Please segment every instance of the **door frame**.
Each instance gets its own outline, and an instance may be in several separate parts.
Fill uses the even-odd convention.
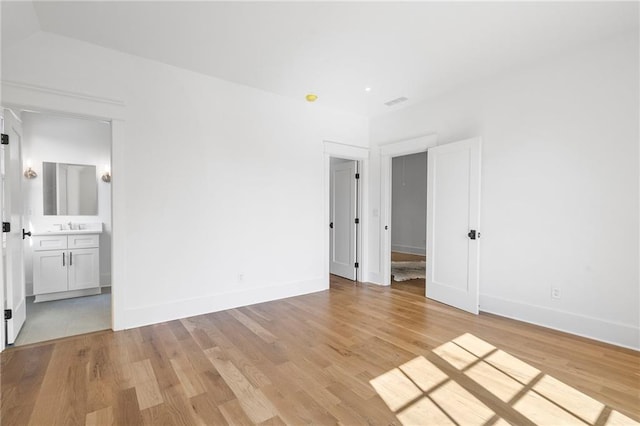
[[[26,287],[24,265],[24,236],[20,237],[20,232],[24,230],[24,213],[19,214],[19,219],[17,223],[13,220],[14,212],[23,210],[24,200],[19,200],[22,205],[14,206],[13,192],[17,189],[20,194],[19,198],[23,198],[23,185],[22,178],[24,167],[24,159],[22,155],[22,145],[11,139],[5,149],[5,162],[11,162],[11,150],[17,150],[19,165],[17,170],[13,170],[13,163],[9,167],[9,187],[4,189],[9,191],[4,193],[0,201],[11,200],[11,211],[8,212],[10,217],[5,218],[11,223],[11,231],[6,233],[7,247],[0,248],[4,262],[4,269],[2,273],[2,278],[7,279],[7,260],[11,260],[11,279],[15,278],[16,275],[20,276],[22,287],[19,291],[22,293],[21,302],[18,306],[11,306],[13,313],[12,335],[17,330],[16,338],[26,321]],[[24,142],[23,120],[14,108],[0,104],[3,115],[3,132],[9,135],[10,131],[6,127],[7,112],[12,117],[12,121],[19,123],[20,130],[19,135],[19,141]],[[13,270],[14,259],[8,255],[9,250],[4,251],[5,248],[10,248],[9,239],[13,240],[12,244],[18,244],[21,261],[21,267],[19,271]],[[15,298],[15,281],[2,287],[3,296],[2,307],[6,308],[7,299],[6,294],[10,288]],[[8,338],[9,327],[5,319],[4,328],[3,345]],[[24,312],[24,319],[18,328],[16,322],[22,316],[20,312]],[[17,178],[19,182],[12,182],[13,178]],[[7,178],[7,170],[5,170],[5,178]],[[0,209],[4,211],[4,204]],[[12,251],[17,250],[13,247]]]
[[[392,158],[425,152],[431,147],[438,145],[438,135],[434,133],[414,138],[403,140],[380,146],[381,188],[381,219],[379,232],[381,236],[380,240],[381,278],[380,276],[381,284],[387,286],[391,286],[391,233],[388,229],[391,227],[392,197],[391,191],[392,183]]]
[[[1,81],[2,106],[16,110],[33,111],[109,122],[111,126],[111,224],[112,228],[111,263],[111,327],[113,331],[125,329],[125,305],[124,282],[126,282],[126,244],[125,237],[127,233],[125,203],[125,193],[119,189],[126,187],[125,158],[127,109],[124,100],[102,97],[91,94],[66,91],[61,89],[5,81]],[[0,276],[0,301],[4,307],[4,293],[5,286],[4,277]],[[0,351],[5,350],[3,330],[0,345]]]
[[[5,283],[4,258],[5,254],[2,246],[2,242],[0,240],[0,305],[4,314],[5,305]],[[4,351],[6,339],[5,332],[6,334],[6,324],[3,322],[0,326],[0,352]],[[0,126],[0,130],[4,131],[4,108],[0,104],[0,116],[2,119],[2,126]],[[0,202],[1,204],[4,197],[2,185],[0,183]],[[0,203],[0,211],[2,210],[2,206]]]
[[[368,280],[368,275],[366,271],[366,265],[368,265],[368,232],[366,231],[367,223],[364,212],[368,210],[369,199],[368,192],[369,160],[369,148],[328,141],[324,141],[324,153],[323,164],[324,168],[323,181],[324,193],[323,198],[324,204],[322,225],[324,244],[324,280],[328,289],[330,278],[330,234],[329,230],[330,216],[330,198],[331,194],[330,187],[330,161],[332,157],[337,158],[356,161],[360,178],[357,183],[358,201],[356,206],[357,214],[360,220],[359,227],[357,231],[357,245],[356,262],[360,263],[356,273],[356,282],[364,282]]]

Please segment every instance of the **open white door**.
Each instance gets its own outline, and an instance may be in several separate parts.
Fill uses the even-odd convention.
[[[2,133],[8,136],[8,144],[1,144],[0,176],[1,174],[3,199],[2,208],[2,221],[10,224],[10,231],[2,234],[5,293],[5,309],[11,311],[11,319],[6,320],[6,344],[13,344],[26,318],[26,309],[23,254],[22,221],[23,216],[22,187],[22,160],[21,155],[22,133],[21,123],[11,110],[4,109],[4,125]]]
[[[6,283],[5,270],[5,255],[4,238],[0,243],[0,307],[5,307],[5,287]],[[0,216],[4,210],[4,150],[0,148]],[[0,351],[5,350],[6,338],[5,334],[6,330],[6,323],[2,323],[0,327]],[[0,132],[4,132],[4,111],[0,106]]]
[[[356,259],[356,193],[357,189],[356,170],[356,160],[331,165],[330,185],[330,273],[352,280],[356,280],[356,269],[355,265]]]
[[[481,138],[476,138],[430,148],[428,152],[427,183],[427,266],[426,293],[427,297],[472,313],[477,314],[479,302],[479,246],[480,198]]]

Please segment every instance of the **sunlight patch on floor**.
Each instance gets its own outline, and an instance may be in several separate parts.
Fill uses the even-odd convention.
[[[508,402],[513,398],[523,389],[523,385],[489,364],[482,362],[473,366],[465,372],[466,375],[492,393],[504,402]]]
[[[432,401],[426,397],[422,397],[404,410],[396,414],[397,417],[403,425],[420,425],[424,424],[448,426],[449,425],[456,425],[456,423],[451,419]]]
[[[371,384],[391,410],[397,411],[403,407],[409,401],[411,401],[421,396],[422,392],[403,372],[396,368],[371,380]]]
[[[458,345],[452,342],[448,342],[433,350],[433,352],[459,370],[463,370],[478,360],[478,358]]]
[[[612,411],[607,420],[604,426],[621,426],[638,425],[639,423],[620,413],[616,411]]]
[[[463,425],[478,426],[484,425],[495,413],[461,386],[454,381],[448,381],[430,393],[431,398],[440,408],[457,422],[457,424]]]
[[[501,350],[497,350],[485,358],[485,362],[493,366],[521,383],[529,383],[541,374],[539,370]]]
[[[550,376],[546,375],[533,386],[533,390],[542,396],[554,402],[568,411],[581,418],[590,424],[595,424],[600,415],[605,407],[605,405]]]
[[[427,392],[435,386],[447,380],[448,376],[432,363],[423,357],[417,357],[399,367],[401,371],[407,375],[423,392]]]
[[[586,424],[567,412],[561,407],[532,391],[528,391],[524,396],[517,400],[513,406],[516,410],[535,423],[539,425],[582,425]]]
[[[598,425],[611,426],[640,424],[632,419],[537,369],[471,334],[467,333],[434,349],[428,356],[433,362],[423,356],[417,357],[371,380],[370,383],[401,423],[407,425],[435,424],[440,425],[509,425],[508,421],[500,417],[481,400],[495,399],[502,412],[508,409],[510,421],[529,422],[540,425]],[[482,393],[473,394],[477,389],[474,383],[483,389]],[[451,367],[455,368],[449,376],[443,369],[451,371]]]

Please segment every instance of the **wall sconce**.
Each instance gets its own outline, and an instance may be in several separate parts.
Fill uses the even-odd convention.
[[[110,183],[111,181],[110,165],[109,164],[105,164],[103,170],[103,172],[101,176],[101,180],[106,183]]]
[[[27,167],[24,172],[24,174],[25,178],[29,179],[33,179],[37,177],[38,176],[36,172],[33,170],[31,166],[27,166]]]

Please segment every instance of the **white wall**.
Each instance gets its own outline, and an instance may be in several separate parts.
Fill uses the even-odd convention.
[[[492,80],[477,84],[393,114],[373,119],[371,125],[372,152],[381,144],[435,131],[441,144],[478,135],[483,137],[482,172],[480,309],[640,349],[639,239],[639,110],[638,95],[639,55],[638,34],[634,33],[586,47]],[[370,251],[379,251],[379,227],[372,230]],[[372,190],[371,211],[378,208],[379,198]],[[552,287],[561,288],[561,299],[551,299]],[[374,176],[370,187],[375,188],[378,177]]]
[[[22,155],[24,164],[31,164],[38,177],[34,179],[23,179],[22,184],[24,199],[24,227],[28,230],[40,231],[50,229],[52,224],[81,223],[89,223],[102,222],[103,232],[100,237],[100,285],[110,285],[111,277],[111,185],[101,181],[100,177],[105,168],[110,171],[111,133],[110,124],[105,122],[45,114],[23,112],[21,116],[23,123],[23,136]],[[43,214],[43,175],[42,162],[51,162],[92,165],[96,166],[96,174],[98,214],[90,216],[52,216]],[[28,237],[25,241],[25,275],[27,295],[33,294],[32,256],[31,241]]]
[[[376,281],[379,276],[380,206],[378,145],[437,131],[440,143],[477,135],[484,137],[481,278],[481,309],[638,348],[639,299],[638,288],[638,34],[597,45],[456,92],[389,116],[374,118],[369,129],[367,118],[323,110],[322,103],[308,104],[50,34],[40,33],[2,50],[2,79],[85,95],[124,100],[124,122],[118,122],[116,133],[125,139],[113,161],[114,245],[119,252],[118,276],[122,276],[116,328],[123,328],[328,288],[323,276],[325,222],[324,218],[322,140],[365,146],[372,137],[369,212],[364,218],[371,242],[367,276]],[[562,288],[561,300],[549,298],[553,285]]]
[[[93,96],[124,100],[125,120],[114,127],[114,135],[126,141],[113,148],[113,199],[114,273],[123,281],[114,280],[116,328],[125,328],[329,288],[323,276],[328,247],[324,246],[326,201],[323,195],[323,139],[365,147],[368,142],[368,120],[363,117],[324,110],[321,100],[313,104],[291,99],[58,36],[39,33],[2,52],[2,79]]]
[[[427,159],[425,152],[392,158],[392,210],[391,251],[426,255],[426,203]]]

